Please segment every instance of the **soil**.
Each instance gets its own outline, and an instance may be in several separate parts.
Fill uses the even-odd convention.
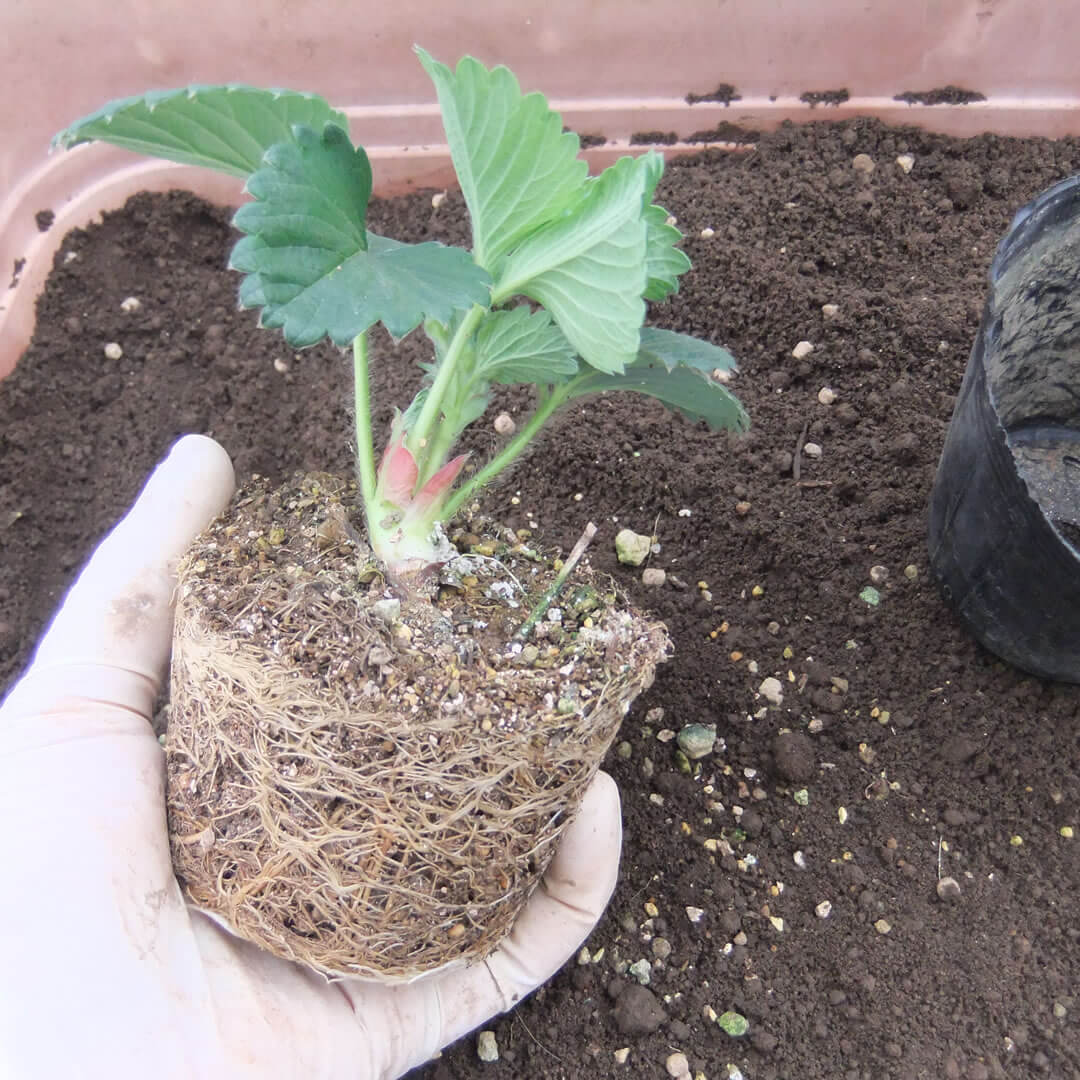
[[[985,101],[986,97],[983,93],[951,85],[922,92],[908,91],[895,95],[894,100],[901,101],[914,105],[934,106],[942,104],[959,105]]]
[[[925,571],[926,506],[940,448],[983,305],[990,257],[1016,206],[1080,167],[1080,143],[978,138],[963,142],[861,121],[780,129],[744,153],[711,152],[671,164],[659,197],[679,219],[694,266],[676,299],[652,311],[653,321],[729,346],[743,369],[733,384],[755,425],[745,437],[716,436],[644,400],[606,396],[559,417],[542,446],[487,498],[488,511],[568,551],[590,518],[600,526],[590,558],[669,625],[676,653],[629,715],[607,763],[624,795],[625,841],[620,887],[583,955],[512,1013],[491,1023],[501,1060],[482,1065],[470,1037],[417,1073],[426,1080],[496,1076],[535,1078],[661,1076],[676,1049],[710,1080],[1080,1077],[1080,925],[1077,921],[1080,807],[1080,689],[1037,681],[1000,663],[966,636]],[[240,474],[349,469],[346,359],[331,347],[296,354],[235,307],[237,280],[222,269],[231,239],[224,214],[178,195],[135,198],[126,211],[66,240],[41,306],[38,334],[14,376],[0,385],[0,544],[0,683],[16,676],[73,574],[180,432],[212,432],[233,454]],[[461,201],[421,194],[373,207],[372,227],[406,239],[465,240]],[[658,535],[666,584],[651,588],[614,558],[613,535],[623,525]],[[417,382],[413,341],[377,364],[378,432]],[[718,742],[693,775],[681,771],[669,733],[692,723],[716,724]],[[711,1018],[733,1010],[749,1020],[748,1033],[734,1038]],[[477,427],[468,444],[480,453],[494,445],[491,428]],[[528,398],[508,390],[498,406],[520,413]],[[873,160],[872,173],[852,168],[859,153]],[[895,159],[913,155],[910,174]]]

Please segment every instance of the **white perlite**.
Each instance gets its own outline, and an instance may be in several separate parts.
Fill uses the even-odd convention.
[[[905,174],[910,174],[915,163],[915,159],[913,155],[909,153],[905,153],[897,156],[896,163]]]
[[[689,1064],[687,1056],[681,1052],[676,1052],[669,1055],[665,1062],[665,1067],[668,1075],[676,1080],[681,1080],[690,1077]]]
[[[619,562],[627,565],[638,566],[642,565],[650,553],[653,538],[642,534],[638,534],[628,528],[624,528],[617,533],[615,539],[615,550]]]
[[[796,344],[792,350],[791,355],[797,359],[801,359],[813,352],[814,347],[812,343],[806,340],[802,340]]]
[[[839,306],[834,303],[827,303],[822,306],[822,314],[827,319],[835,318],[839,312]]]
[[[491,1063],[499,1061],[499,1051],[495,1033],[491,1030],[484,1030],[479,1033],[477,1039],[477,1055],[482,1062]]]
[[[105,345],[103,350],[105,357],[111,360],[117,360],[123,357],[123,349],[117,342],[110,342]]]
[[[774,677],[768,677],[762,681],[759,687],[759,691],[763,697],[772,704],[779,706],[783,700],[783,690],[782,685],[778,679]]]
[[[823,405],[831,405],[837,400],[837,394],[833,389],[828,387],[824,387],[819,390],[818,397],[818,401]]]

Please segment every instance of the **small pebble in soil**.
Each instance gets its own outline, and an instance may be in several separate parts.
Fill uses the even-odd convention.
[[[665,1067],[668,1075],[676,1080],[680,1080],[690,1077],[689,1064],[688,1060],[685,1054],[681,1052],[676,1052],[671,1054],[666,1058]]]
[[[112,360],[119,360],[123,355],[123,349],[117,342],[109,342],[104,347],[103,351],[106,358]]]
[[[734,1011],[726,1011],[716,1019],[717,1024],[729,1035],[736,1038],[745,1035],[749,1029],[749,1022],[743,1015]]]
[[[630,1054],[630,1047],[623,1047],[614,1051],[613,1056],[616,1064],[623,1065],[627,1062]]]
[[[822,306],[822,313],[825,319],[830,319],[835,318],[839,312],[839,306],[834,303],[827,303]]]
[[[778,679],[774,677],[768,677],[762,681],[759,687],[759,693],[768,701],[772,704],[778,706],[783,702],[783,694],[782,685]]]
[[[747,501],[740,501],[735,504],[735,511],[738,516],[746,516],[749,512],[751,508],[751,504]]]
[[[661,568],[646,568],[642,574],[642,584],[649,587],[656,587],[664,585],[667,576],[665,570]]]
[[[502,436],[508,436],[513,434],[516,430],[516,423],[508,412],[502,412],[496,416],[493,422],[493,426],[496,433]]]
[[[812,343],[806,340],[801,340],[792,348],[791,355],[796,359],[801,360],[813,352],[814,347]]]
[[[699,235],[703,239],[711,239],[715,234],[714,230],[710,227],[706,227],[701,230]]]
[[[904,572],[905,577],[910,581],[914,581],[917,580],[919,572],[918,567],[913,564],[910,564],[905,567]]]
[[[678,746],[689,759],[698,760],[707,756],[712,753],[716,742],[716,725],[706,725],[695,723],[685,726],[679,733],[677,738]]]
[[[431,205],[433,209],[438,209],[445,200],[447,196],[447,192],[437,192],[431,196]]]
[[[494,1031],[484,1030],[477,1035],[477,1055],[482,1062],[491,1063],[499,1061],[499,1049]]]
[[[142,305],[140,300],[134,296],[129,296],[122,301],[120,307],[124,313],[133,313],[139,311]]]
[[[888,568],[882,565],[873,565],[869,571],[869,576],[870,580],[875,586],[879,586],[885,583],[888,578],[889,574]]]
[[[289,372],[290,368],[288,361],[280,357],[276,357],[273,362],[274,369],[280,374],[285,374]]]
[[[824,387],[819,390],[817,397],[820,404],[825,405],[831,405],[836,401],[837,397],[836,391],[829,387]]]
[[[391,625],[399,620],[401,612],[401,600],[394,598],[387,598],[376,602],[372,606],[372,613],[386,625]]]
[[[875,930],[878,934],[883,936],[888,935],[892,929],[891,924],[886,919],[882,918],[875,921],[873,925]]]
[[[954,902],[960,899],[961,895],[961,891],[959,883],[951,875],[938,880],[936,887],[937,894],[940,899],[947,902]]]
[[[852,167],[858,172],[864,175],[868,176],[874,171],[875,165],[874,160],[867,154],[862,153],[855,155],[852,161]]]
[[[700,922],[704,914],[704,910],[698,907],[688,906],[684,909],[688,919],[692,923],[696,924]]]
[[[806,442],[803,447],[803,453],[808,457],[815,459],[821,458],[823,452],[822,448],[819,444],[812,442]]]
[[[652,542],[652,537],[636,533],[627,527],[617,533],[615,539],[615,550],[619,562],[626,565],[641,566],[650,553]]]
[[[821,919],[826,919],[831,915],[832,909],[832,903],[828,900],[824,900],[816,905],[815,910],[816,916]]]
[[[915,164],[915,159],[913,155],[909,153],[901,154],[896,157],[896,163],[905,174],[910,174]]]

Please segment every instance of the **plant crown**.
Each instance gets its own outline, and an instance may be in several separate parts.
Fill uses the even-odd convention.
[[[646,300],[659,301],[674,293],[691,262],[676,246],[682,235],[652,198],[664,168],[658,153],[622,158],[592,178],[579,155],[579,142],[539,93],[523,94],[512,72],[464,57],[453,71],[417,48],[420,61],[435,84],[452,159],[471,219],[472,253],[436,243],[407,244],[370,232],[365,225],[373,174],[365,149],[350,142],[346,117],[316,95],[239,86],[196,86],[113,101],[55,136],[54,145],[69,147],[97,140],[165,159],[244,177],[251,200],[237,211],[233,222],[241,233],[229,265],[242,273],[241,305],[261,309],[260,325],[281,329],[291,347],[307,347],[325,338],[353,350],[358,475],[372,548],[393,573],[443,560],[447,547],[438,527],[520,455],[557,408],[581,397],[609,391],[641,392],[714,429],[746,429],[746,413],[721,380],[736,366],[728,351],[686,335],[644,326]],[[396,340],[420,326],[434,346],[419,394],[395,420],[381,463],[375,466],[370,418],[367,331],[380,321]],[[534,412],[490,460],[462,481],[465,455],[451,456],[461,432],[486,412],[494,384],[532,384],[537,398]]]

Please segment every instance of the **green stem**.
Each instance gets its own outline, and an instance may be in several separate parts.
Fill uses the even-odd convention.
[[[559,593],[568,577],[576,566],[597,531],[596,525],[589,521],[583,534],[574,547],[552,583],[543,593],[525,621],[513,635],[516,640],[526,640],[533,628],[544,616]]]
[[[427,465],[420,473],[417,487],[421,488],[448,459],[457,434],[450,424],[444,423],[436,432],[426,450],[427,458]]]
[[[371,426],[367,339],[365,332],[355,336],[353,344],[354,406],[357,467],[362,495],[366,510],[374,505],[376,486],[376,474]]]
[[[524,450],[552,414],[567,399],[570,384],[566,383],[554,390],[541,402],[525,424],[503,450],[481,469],[451,497],[441,510],[440,516],[443,521],[450,521],[461,507],[471,498],[476,490],[490,481],[513,462]]]
[[[452,382],[457,364],[471,337],[487,310],[480,305],[474,305],[459,325],[440,364],[434,380],[429,390],[422,410],[408,438],[409,448],[421,468],[421,472],[427,471],[422,463],[427,461],[424,449],[431,440],[432,432],[438,421],[446,391]]]

